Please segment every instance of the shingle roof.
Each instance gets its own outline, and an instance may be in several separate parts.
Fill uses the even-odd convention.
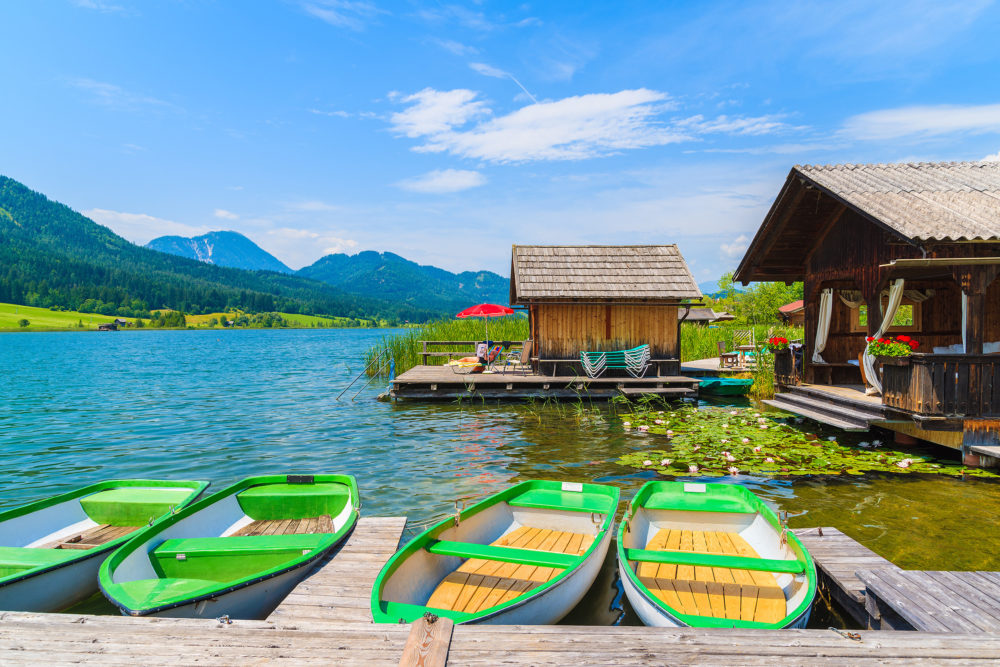
[[[674,300],[702,297],[701,293],[676,245],[582,246],[514,246],[512,255],[511,294],[513,304],[536,300],[630,300]]]
[[[796,171],[831,194],[911,239],[945,241],[978,240],[1000,240],[1000,162],[953,162],[949,163],[887,164],[853,164],[818,166],[795,166]]]

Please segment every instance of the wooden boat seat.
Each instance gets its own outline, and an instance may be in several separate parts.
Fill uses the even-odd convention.
[[[324,533],[335,533],[331,517],[327,514],[322,516],[299,519],[273,520],[256,520],[232,534],[231,536],[280,535]]]
[[[784,593],[771,572],[742,569],[632,561],[631,565],[641,581],[655,596],[674,609],[683,614],[768,623],[780,622],[787,614],[787,607]],[[646,546],[647,550],[665,550],[755,558],[759,558],[757,552],[738,534],[725,532],[660,529]]]
[[[471,558],[442,580],[426,603],[427,607],[470,613],[475,613],[509,601],[547,582],[562,572],[562,568],[545,567]],[[583,554],[593,542],[595,536],[522,526],[493,542],[490,546],[503,547],[576,555]]]
[[[56,549],[71,549],[84,550],[99,546],[135,531],[141,526],[115,526],[103,524],[91,528],[71,537],[44,544],[39,548]]]

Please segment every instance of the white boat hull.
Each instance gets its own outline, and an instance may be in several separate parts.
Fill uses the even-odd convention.
[[[671,615],[661,606],[653,601],[636,587],[623,568],[628,566],[619,561],[618,566],[620,579],[626,596],[632,608],[644,625],[652,627],[689,627]],[[811,615],[808,607],[804,613],[783,627],[788,628],[805,628]]]
[[[49,571],[30,576],[0,587],[0,611],[50,612],[61,611],[88,598],[98,591],[97,575],[101,564],[110,553],[110,550]]]

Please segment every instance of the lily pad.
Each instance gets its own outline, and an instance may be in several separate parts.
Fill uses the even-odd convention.
[[[649,411],[640,409],[620,416],[628,433],[659,436],[659,448],[626,454],[618,459],[619,464],[669,475],[721,476],[735,474],[775,476],[823,475],[862,475],[868,472],[886,472],[899,474],[924,473],[955,476],[1000,477],[996,472],[978,468],[968,468],[959,463],[935,458],[929,455],[886,448],[877,440],[858,443],[840,442],[837,436],[819,437],[770,414],[764,414],[751,408],[701,408],[686,406],[668,411]],[[661,465],[664,459],[670,459],[669,465]]]

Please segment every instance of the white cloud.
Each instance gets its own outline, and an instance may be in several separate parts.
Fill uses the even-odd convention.
[[[677,107],[666,93],[645,89],[626,90],[609,94],[589,94],[530,104],[503,116],[483,118],[494,114],[476,92],[464,89],[441,91],[428,88],[405,98],[394,92],[388,97],[411,105],[390,117],[394,131],[423,142],[412,149],[418,152],[444,152],[461,157],[504,163],[513,163],[543,160],[577,160],[608,155],[624,151],[693,140],[699,136],[714,133],[734,135],[759,135],[804,129],[784,124],[778,115],[753,117],[725,116],[709,119],[699,116],[673,121],[663,119],[662,114]],[[511,76],[495,67],[480,64],[477,70],[492,76]]]
[[[401,181],[396,186],[408,191],[435,194],[456,192],[480,186],[486,183],[486,177],[480,173],[475,171],[447,169],[432,171],[415,178]]]
[[[296,211],[311,212],[324,212],[335,211],[339,209],[338,206],[318,200],[307,200],[309,201],[304,201],[287,204],[286,208]]]
[[[373,3],[364,1],[342,0],[314,0],[310,2],[302,2],[301,7],[307,13],[331,25],[357,31],[362,30],[368,22],[374,19],[380,11]]]
[[[101,0],[71,0],[72,4],[81,8],[94,10],[106,13],[123,13],[127,11],[125,7],[108,3]]]
[[[213,215],[217,218],[229,220],[237,220],[240,216],[234,213],[224,209],[215,209]]]
[[[412,104],[406,110],[392,114],[390,120],[395,130],[411,138],[446,133],[454,127],[463,125],[475,117],[490,113],[484,102],[474,99],[478,96],[474,91],[462,89],[447,91],[438,91],[426,88],[416,93],[402,98],[401,102]],[[399,95],[390,95],[391,98]]]
[[[269,251],[291,267],[297,269],[312,263],[321,256],[350,251],[358,246],[357,241],[329,232],[287,227],[268,229],[265,233],[267,238],[266,245]]]
[[[506,78],[509,76],[507,72],[487,64],[474,62],[469,65],[471,69],[482,75],[497,78]]]
[[[89,78],[77,78],[70,81],[71,85],[91,95],[91,101],[97,104],[120,110],[133,110],[152,107],[179,111],[178,107],[168,102],[153,97],[130,92],[117,85],[106,82],[97,81]]]
[[[166,235],[176,235],[188,237],[201,235],[211,230],[207,227],[185,224],[140,213],[128,213],[96,208],[82,211],[83,215],[108,228],[131,242],[142,245],[155,238]]]
[[[536,105],[539,101],[527,89],[520,81],[511,74],[503,70],[484,63],[470,63],[470,68],[482,75],[494,78],[509,79],[515,83]]]
[[[1000,132],[1000,104],[984,105],[953,105],[915,106],[873,111],[853,116],[846,120],[840,133],[850,138],[858,140],[888,140],[906,137],[925,138],[959,133],[976,134]]]
[[[720,133],[755,136],[773,133],[790,129],[802,130],[806,128],[800,127],[790,128],[787,124],[779,120],[785,116],[779,114],[754,117],[733,117],[722,115],[708,121],[700,114],[674,122],[676,127],[690,130],[699,134]]]
[[[326,111],[313,108],[306,109],[310,114],[332,117],[348,118],[352,115],[348,112],[340,110]]]
[[[458,56],[467,56],[479,53],[478,49],[453,40],[434,39],[432,41],[442,48]]]
[[[743,256],[749,246],[749,238],[746,234],[741,234],[730,243],[720,245],[720,249],[723,255],[728,259],[735,259]]]
[[[1000,162],[1000,150],[999,152],[989,155],[982,158],[981,161]]]

